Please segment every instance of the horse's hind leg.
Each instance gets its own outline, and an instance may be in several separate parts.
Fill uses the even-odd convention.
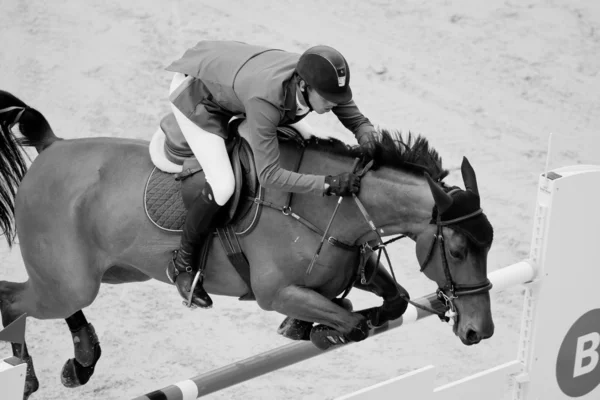
[[[24,314],[37,319],[65,319],[92,303],[99,291],[101,276],[101,270],[90,268],[77,268],[72,266],[83,265],[100,265],[105,264],[102,259],[91,260],[87,254],[81,255],[81,246],[76,251],[66,251],[64,246],[57,244],[53,247],[44,248],[40,251],[32,245],[36,243],[34,239],[20,242],[24,261],[28,271],[29,280],[24,283],[0,282],[0,297],[2,317],[4,324],[10,323],[19,316]],[[39,383],[35,375],[31,358],[27,352],[22,355],[28,364],[28,368],[25,387],[25,398],[39,388]],[[20,356],[21,345],[13,345],[13,350],[16,356]],[[75,244],[77,239],[67,238],[67,245]],[[61,258],[54,254],[60,248]],[[60,238],[66,238],[65,234]]]
[[[80,310],[65,319],[73,338],[74,352],[75,357],[68,360],[63,367],[61,375],[61,381],[65,387],[73,388],[78,387],[87,383],[93,374],[96,364],[101,356],[101,348],[99,340],[92,324],[88,322],[82,310]],[[102,283],[119,284],[137,282],[143,282],[151,279],[147,275],[132,267],[121,265],[114,265],[103,274]]]
[[[87,383],[93,374],[95,366],[101,355],[101,349],[99,341],[93,326],[89,323],[81,310],[65,319],[70,330],[73,340],[75,357],[68,360],[63,367],[61,375],[61,382],[66,387],[73,388],[78,387]]]
[[[27,283],[16,283],[4,281],[0,281],[0,312],[2,316],[2,325],[6,327],[26,312],[20,305],[22,299],[24,294]],[[36,376],[31,356],[29,355],[25,341],[23,344],[15,343],[11,343],[12,351],[14,356],[21,359],[27,363],[27,368],[25,385],[24,390],[24,399],[26,399],[39,388],[39,382]]]
[[[68,360],[63,367],[61,375],[61,381],[65,387],[73,388],[78,387],[87,383],[93,374],[96,364],[101,356],[101,348],[99,340],[92,324],[88,322],[82,310],[80,310],[65,319],[73,338],[74,352],[75,357]],[[136,269],[125,265],[114,265],[106,271],[102,277],[102,282],[105,283],[117,284],[148,281],[150,277]]]

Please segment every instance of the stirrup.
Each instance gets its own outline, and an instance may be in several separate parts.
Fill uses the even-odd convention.
[[[195,289],[198,283],[198,282],[202,276],[202,271],[199,270],[196,274],[190,288],[189,296],[187,302],[186,300],[182,301],[182,304],[188,308],[193,309],[197,308],[199,307],[192,303],[192,298],[194,294]]]

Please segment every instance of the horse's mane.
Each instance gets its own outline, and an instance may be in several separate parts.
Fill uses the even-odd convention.
[[[399,131],[393,131],[385,129],[378,130],[379,138],[375,143],[375,162],[379,165],[420,175],[426,172],[435,180],[440,181],[450,173],[442,167],[442,159],[434,148],[430,146],[428,140],[420,135],[413,135],[410,131],[405,139]],[[354,158],[363,158],[365,150],[363,146],[351,146],[335,138],[321,138],[313,137],[306,142],[307,146],[317,150]]]

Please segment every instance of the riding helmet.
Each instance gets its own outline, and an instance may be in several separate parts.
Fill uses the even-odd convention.
[[[296,68],[298,75],[322,97],[329,101],[339,104],[348,103],[352,98],[352,92],[349,85],[350,79],[350,70],[347,62],[340,52],[331,47],[324,45],[319,45],[310,48],[301,55]]]

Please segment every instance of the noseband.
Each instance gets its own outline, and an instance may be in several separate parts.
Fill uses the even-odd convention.
[[[436,219],[437,231],[434,237],[420,271],[423,272],[429,264],[436,242],[439,243],[446,283],[443,288],[439,286],[436,292],[438,299],[444,303],[446,310],[444,315],[447,322],[451,319],[457,316],[457,311],[454,301],[460,296],[474,295],[489,292],[493,285],[488,279],[481,283],[472,285],[462,284],[456,284],[453,279],[450,270],[447,259],[445,242],[443,234],[443,227],[463,221],[478,216],[484,211],[481,208],[476,211],[467,215],[454,219],[446,221],[442,221],[439,212]],[[455,189],[447,193],[450,195],[460,189]]]

